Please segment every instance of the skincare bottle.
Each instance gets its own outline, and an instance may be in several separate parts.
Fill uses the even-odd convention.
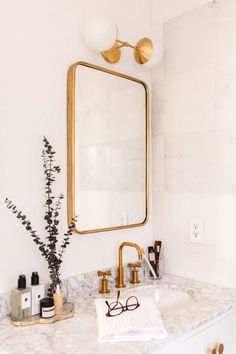
[[[59,314],[63,312],[63,295],[59,284],[57,284],[56,287],[55,291],[53,295],[55,310],[55,314]]]
[[[26,279],[25,275],[20,275],[18,280],[18,284],[17,288],[12,291],[12,318],[16,319],[17,320],[22,320],[26,318],[31,316],[31,289],[26,287]]]
[[[149,261],[155,273],[155,255],[153,246],[149,246],[148,249],[148,255]],[[150,272],[150,276],[153,277],[153,275],[151,271]]]
[[[38,272],[32,272],[31,281],[32,302],[32,316],[37,315],[40,313],[40,300],[45,297],[45,285],[43,284],[39,284],[39,277]]]

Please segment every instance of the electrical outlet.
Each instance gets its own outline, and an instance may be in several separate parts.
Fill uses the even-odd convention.
[[[193,243],[197,243],[202,244],[204,243],[203,222],[203,219],[201,218],[190,218],[189,221],[189,241]]]

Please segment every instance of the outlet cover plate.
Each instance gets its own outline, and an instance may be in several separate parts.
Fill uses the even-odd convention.
[[[189,241],[192,243],[204,244],[204,240],[203,223],[203,218],[199,217],[192,217],[190,218],[189,219]]]

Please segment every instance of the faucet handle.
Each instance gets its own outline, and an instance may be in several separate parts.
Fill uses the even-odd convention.
[[[132,269],[132,278],[130,282],[132,284],[136,284],[140,283],[138,276],[138,269],[136,268],[139,268],[143,265],[139,262],[135,262],[137,263],[128,263],[128,267]]]
[[[110,293],[110,291],[108,285],[108,279],[105,277],[110,276],[111,276],[111,270],[103,271],[98,270],[97,273],[98,276],[102,276],[103,278],[101,280],[101,287],[99,291],[99,293],[103,293],[102,294],[106,293]]]
[[[140,262],[136,262],[132,263],[128,263],[128,266],[131,268],[137,268],[142,266],[142,263]]]
[[[219,343],[221,344],[216,344],[215,346],[210,348],[209,350],[208,348],[207,354],[222,354],[224,351],[224,347],[223,343]]]
[[[98,270],[97,273],[98,276],[103,276],[103,277],[107,276],[111,276],[111,270],[103,271]]]
[[[222,354],[224,351],[224,347],[223,343],[219,343],[221,344],[217,344],[216,347],[217,350],[219,354]]]

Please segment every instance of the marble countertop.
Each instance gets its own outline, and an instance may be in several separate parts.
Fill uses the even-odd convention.
[[[163,322],[168,334],[167,338],[160,340],[153,340],[149,342],[107,343],[99,343],[97,340],[97,323],[95,311],[94,300],[99,295],[93,291],[88,292],[81,295],[77,299],[73,299],[75,291],[69,296],[69,300],[76,300],[75,312],[75,316],[71,319],[58,322],[51,325],[35,325],[27,327],[16,327],[12,325],[7,317],[0,322],[0,354],[56,354],[90,354],[94,353],[99,354],[122,354],[126,353],[133,354],[146,354],[158,351],[174,342],[182,337],[190,336],[194,331],[208,325],[211,321],[231,311],[236,310],[236,290],[228,289],[189,279],[168,275],[164,275],[162,279],[152,282],[162,289],[171,289],[184,291],[191,295],[194,299],[190,309],[167,313],[163,315]]]

